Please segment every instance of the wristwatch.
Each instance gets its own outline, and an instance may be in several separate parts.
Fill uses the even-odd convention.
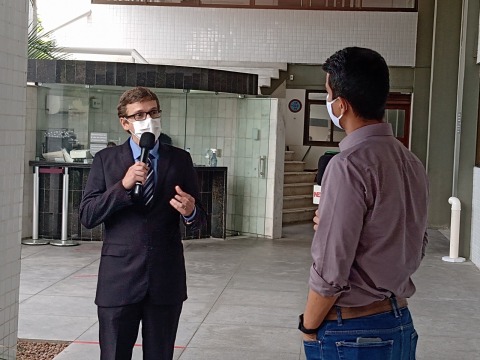
[[[299,316],[299,320],[298,329],[305,334],[316,334],[318,330],[318,328],[314,329],[308,329],[304,327],[303,323],[304,319],[303,314],[300,314]]]

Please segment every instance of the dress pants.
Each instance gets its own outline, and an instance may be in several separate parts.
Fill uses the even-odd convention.
[[[98,307],[99,328],[99,335],[101,355],[100,360],[131,360],[134,345],[138,335],[140,320],[142,323],[142,338],[143,360],[171,360],[173,357],[176,334],[183,303],[172,305],[158,305],[152,304],[148,296],[142,302],[125,306],[115,307]]]

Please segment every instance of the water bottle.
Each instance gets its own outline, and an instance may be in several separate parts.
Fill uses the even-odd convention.
[[[212,167],[216,167],[217,165],[216,149],[212,149],[212,154],[210,160],[210,166]]]

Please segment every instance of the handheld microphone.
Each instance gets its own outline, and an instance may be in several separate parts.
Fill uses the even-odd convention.
[[[326,151],[322,157],[321,155],[318,161],[318,168],[316,176],[316,184],[314,185],[313,194],[313,203],[315,204],[319,204],[319,202],[321,194],[321,184],[323,176],[329,162],[337,152],[330,151]]]
[[[146,163],[149,155],[150,150],[154,147],[155,143],[155,137],[153,133],[149,132],[143,132],[140,138],[139,145],[141,149],[141,153],[139,161]],[[143,186],[141,182],[136,182],[132,196],[135,199],[141,199],[143,195]]]
[[[321,182],[323,177],[323,175],[329,162],[337,152],[330,151],[326,151],[322,157],[321,155],[318,161],[318,168],[316,178],[316,183],[321,186]]]

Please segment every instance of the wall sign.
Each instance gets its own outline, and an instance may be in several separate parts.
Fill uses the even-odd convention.
[[[302,104],[300,100],[296,99],[292,99],[289,103],[288,106],[289,110],[294,113],[295,113],[299,112],[302,108]]]

